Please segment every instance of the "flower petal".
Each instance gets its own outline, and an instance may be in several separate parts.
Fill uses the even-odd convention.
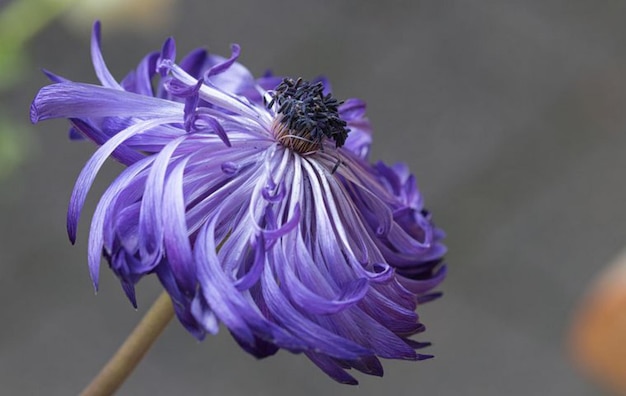
[[[178,103],[128,92],[82,83],[64,82],[43,87],[38,93],[31,105],[30,114],[31,122],[36,123],[40,121],[55,118],[82,118],[105,117],[160,117],[179,116],[182,122],[183,105]]]
[[[147,156],[143,161],[133,164],[120,174],[104,193],[99,202],[93,215],[90,229],[88,245],[88,261],[90,274],[95,290],[98,291],[99,271],[99,266],[105,240],[104,234],[105,216],[115,206],[115,202],[120,198],[120,193],[127,188],[130,183],[136,180],[137,176],[147,168],[155,159]],[[72,224],[73,230],[69,237],[75,237],[75,230],[78,218]],[[107,230],[111,230],[110,226]]]
[[[152,127],[168,123],[178,121],[174,118],[155,118],[135,124],[114,136],[99,148],[90,159],[82,170],[77,180],[73,191],[70,200],[67,217],[67,225],[68,235],[72,243],[75,243],[77,226],[81,211],[85,201],[87,193],[91,186],[97,173],[106,160],[119,145],[132,136]]]
[[[335,359],[319,353],[310,352],[306,352],[305,355],[323,371],[332,378],[336,381],[342,384],[353,385],[358,385],[358,381],[356,379],[346,372],[344,368],[339,365]]]
[[[93,26],[91,40],[91,52],[92,62],[97,76],[104,87],[106,87],[118,90],[124,90],[109,71],[103,58],[100,46],[101,28],[100,21],[96,21]]]
[[[170,266],[177,282],[185,293],[191,294],[195,291],[196,285],[193,253],[189,238],[185,214],[185,207],[183,185],[183,173],[188,161],[188,157],[178,163],[171,172],[168,178],[164,189],[162,206],[163,214],[163,224],[167,225],[163,231],[163,239],[167,257],[169,258]]]

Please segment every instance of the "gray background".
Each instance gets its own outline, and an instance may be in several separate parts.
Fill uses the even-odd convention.
[[[386,361],[384,379],[358,375],[359,387],[340,386],[327,378],[304,357],[283,353],[259,362],[238,348],[226,331],[199,344],[174,322],[119,394],[128,395],[177,394],[245,395],[335,394],[340,395],[595,395],[601,391],[576,373],[566,355],[565,335],[575,303],[595,274],[621,249],[626,239],[625,183],[626,149],[626,1],[435,1],[404,2],[325,1],[321,2],[239,1],[178,1],[172,24],[148,35],[103,29],[104,54],[113,73],[120,79],[146,52],[159,48],[166,35],[176,36],[180,53],[205,44],[216,53],[227,54],[230,42],[242,44],[242,62],[258,75],[268,67],[281,74],[311,78],[323,73],[332,80],[336,96],[365,98],[376,135],[372,159],[409,162],[438,224],[448,232],[450,275],[442,287],[445,297],[419,311],[428,328],[423,338],[433,342],[434,360],[417,363]],[[101,291],[94,297],[86,267],[87,224],[98,196],[121,168],[108,164],[90,195],[75,248],[65,236],[65,209],[76,176],[94,148],[88,143],[69,143],[64,121],[42,123],[28,130],[29,156],[18,171],[0,185],[0,394],[76,394],[116,348],[161,290],[153,278],[143,282],[138,289],[139,311],[133,311],[110,272],[103,267]],[[26,82],[1,98],[4,109],[26,122],[28,106],[38,87],[47,83],[35,66],[44,67],[75,80],[96,82],[89,60],[88,30],[78,35],[56,22],[30,43],[33,67]]]

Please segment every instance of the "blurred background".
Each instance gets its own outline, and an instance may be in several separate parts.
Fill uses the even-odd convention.
[[[383,379],[357,374],[359,387],[336,385],[303,356],[284,353],[259,362],[241,350],[226,331],[199,343],[177,323],[172,323],[119,394],[126,395],[186,394],[211,395],[590,395],[605,394],[602,387],[575,369],[566,346],[573,311],[590,284],[626,243],[626,132],[626,2],[577,0],[547,1],[330,1],[310,2],[217,0],[209,2],[185,0],[134,1],[1,0],[0,5],[0,302],[0,394],[65,395],[78,393],[107,360],[162,290],[154,279],[147,279],[138,286],[139,310],[133,310],[112,274],[103,266],[100,293],[94,297],[86,263],[88,222],[99,196],[121,167],[110,162],[89,196],[75,248],[66,240],[65,213],[75,178],[95,147],[88,142],[69,142],[66,122],[53,121],[31,126],[27,118],[30,102],[39,88],[48,83],[39,68],[45,68],[76,81],[96,82],[89,55],[90,25],[95,18],[103,19],[103,54],[113,74],[120,79],[148,52],[159,48],[166,36],[176,36],[179,56],[201,45],[226,56],[233,41],[243,46],[240,61],[258,75],[270,68],[278,74],[310,78],[328,75],[338,98],[357,97],[366,100],[375,131],[372,160],[409,162],[438,224],[447,231],[449,277],[441,287],[445,297],[418,310],[428,329],[420,339],[434,342],[428,351],[437,357],[421,363],[384,361],[386,373]]]

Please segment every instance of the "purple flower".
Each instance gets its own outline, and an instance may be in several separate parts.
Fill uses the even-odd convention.
[[[131,301],[136,306],[134,286],[145,274],[155,273],[173,300],[178,319],[199,340],[207,333],[215,334],[222,322],[245,350],[257,357],[267,357],[281,348],[304,354],[336,381],[356,385],[357,381],[345,371],[351,367],[368,374],[382,376],[383,370],[378,358],[418,360],[430,357],[415,351],[427,345],[409,338],[425,329],[415,312],[417,305],[439,296],[432,291],[445,277],[443,233],[433,225],[415,181],[405,165],[369,164],[368,157],[372,133],[363,102],[354,98],[339,103],[330,93],[330,85],[323,79],[310,82],[267,75],[256,79],[237,61],[240,50],[235,44],[228,59],[196,49],[176,64],[174,39],[167,39],[161,52],[150,53],[120,82],[116,81],[105,65],[100,49],[100,28],[97,22],[93,30],[91,56],[101,86],[74,82],[46,72],[54,83],[41,89],[31,105],[31,122],[66,117],[71,123],[70,137],[90,139],[100,146],[80,173],[70,201],[67,222],[69,237],[74,243],[81,208],[97,172],[109,156],[128,166],[103,194],[92,218],[87,259],[96,289],[100,262],[103,255]]]

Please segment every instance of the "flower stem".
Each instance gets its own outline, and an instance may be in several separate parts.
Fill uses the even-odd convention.
[[[131,373],[174,316],[173,306],[169,295],[164,291],[153,304],[137,326],[113,356],[81,394],[83,396],[98,396],[111,395],[118,389]]]

